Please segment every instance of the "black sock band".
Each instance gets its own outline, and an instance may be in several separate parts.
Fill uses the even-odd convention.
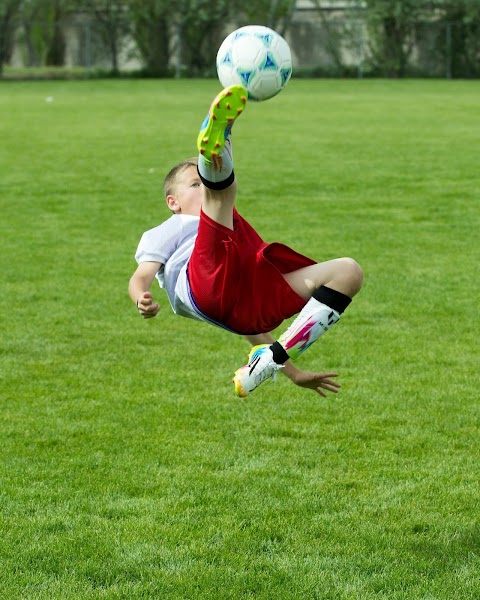
[[[331,308],[341,315],[351,302],[351,298],[346,295],[342,293],[322,285],[321,287],[316,290],[311,296],[320,302]]]
[[[201,175],[197,165],[197,171],[200,179],[203,184],[206,187],[210,189],[219,191],[227,188],[231,186],[235,179],[234,171],[224,180],[217,182],[213,182],[206,179]]]
[[[282,364],[286,362],[290,358],[289,356],[281,344],[277,340],[269,347],[272,351],[273,356],[273,360],[278,364]]]

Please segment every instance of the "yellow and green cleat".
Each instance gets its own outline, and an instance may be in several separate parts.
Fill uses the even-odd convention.
[[[244,110],[247,100],[248,95],[246,89],[239,85],[233,85],[224,89],[214,98],[207,115],[201,126],[197,141],[197,147],[199,152],[208,160],[214,159],[222,152],[225,142],[229,135],[235,120]]]

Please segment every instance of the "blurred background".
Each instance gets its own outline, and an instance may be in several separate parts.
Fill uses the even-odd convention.
[[[0,77],[6,79],[124,77],[214,77],[216,51],[226,34],[238,27],[248,24],[267,25],[281,33],[291,45],[295,77],[391,77],[479,78],[480,74],[480,0],[364,0],[360,1],[318,0],[188,0],[0,0]]]

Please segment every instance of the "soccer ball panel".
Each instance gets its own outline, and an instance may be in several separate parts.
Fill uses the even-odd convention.
[[[228,35],[222,43],[217,53],[217,71],[219,79],[224,87],[235,84],[243,85],[247,90],[251,99],[258,100],[265,100],[274,96],[280,92],[289,81],[292,71],[291,53],[287,42],[277,33],[269,28],[262,26],[245,26]]]

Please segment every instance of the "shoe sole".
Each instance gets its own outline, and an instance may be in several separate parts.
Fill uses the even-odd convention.
[[[197,145],[198,151],[208,159],[216,158],[224,148],[226,136],[228,138],[227,128],[232,126],[235,120],[244,110],[247,100],[247,91],[241,86],[235,85],[224,89],[214,99],[210,107],[208,115],[197,138]]]
[[[248,396],[249,394],[250,393],[245,390],[244,390],[238,377],[240,373],[248,367],[244,366],[243,366],[235,372],[234,376],[232,380],[232,383],[234,383],[234,392],[237,397],[244,398]]]
[[[248,396],[250,392],[246,391],[242,386],[239,376],[243,371],[249,369],[249,365],[251,361],[252,356],[255,352],[262,344],[251,347],[247,359],[247,364],[239,368],[234,374],[232,381],[234,383],[234,387],[235,395],[238,397],[244,398]]]

